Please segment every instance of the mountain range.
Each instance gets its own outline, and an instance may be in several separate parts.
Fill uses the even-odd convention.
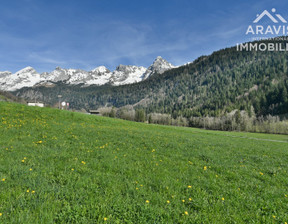
[[[155,60],[151,66],[147,68],[142,66],[124,65],[120,65],[112,72],[104,66],[100,66],[96,68],[91,71],[86,71],[78,69],[65,69],[58,67],[53,71],[49,73],[47,72],[40,74],[32,67],[27,67],[13,74],[7,71],[3,72],[0,72],[0,90],[7,91],[13,91],[18,90],[24,87],[31,87],[44,85],[45,86],[53,85],[53,83],[62,82],[69,85],[75,85],[82,84],[83,86],[98,85],[98,86],[108,84],[115,86],[123,85],[127,84],[136,83],[144,80],[157,73],[160,74],[170,69],[176,67],[159,56]]]

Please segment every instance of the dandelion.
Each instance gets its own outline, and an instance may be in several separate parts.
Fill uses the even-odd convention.
[[[34,169],[30,168],[29,171],[32,171]]]
[[[189,184],[188,188],[192,188],[191,184],[190,186]]]
[[[105,216],[104,219],[104,221],[107,221],[108,220]]]
[[[30,191],[28,188],[26,192],[29,193]]]
[[[206,171],[207,170],[207,166],[204,166],[203,170]]]
[[[81,163],[84,165],[87,163],[83,161]]]
[[[22,160],[22,163],[26,162],[24,161],[26,160]]]
[[[146,200],[146,202],[148,205],[150,201],[148,200]]]
[[[167,204],[171,203],[169,202],[171,201],[167,200]]]
[[[218,178],[218,175],[216,175],[216,178]]]
[[[186,211],[183,213],[186,215],[188,215],[188,212]]]
[[[0,217],[4,214],[0,213]]]
[[[74,171],[74,168],[70,169],[73,171]]]
[[[36,192],[34,190],[30,192],[33,194]]]
[[[153,149],[152,152],[155,152],[155,149]]]
[[[182,202],[185,203],[185,200],[183,198]]]
[[[221,199],[223,202],[225,200],[223,196]]]
[[[137,188],[136,186],[136,190],[139,190],[138,186]]]
[[[24,161],[25,160],[28,158],[24,157]]]
[[[5,179],[4,177],[2,180],[3,182],[7,180]]]
[[[275,215],[272,216],[275,220],[276,216]]]
[[[189,201],[192,201],[192,198],[189,198]]]
[[[261,175],[263,175],[263,173],[261,172],[258,173]]]

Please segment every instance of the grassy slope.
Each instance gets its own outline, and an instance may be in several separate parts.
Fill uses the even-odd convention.
[[[281,223],[288,222],[288,173],[288,142],[273,142],[225,136],[231,133],[207,131],[196,129],[149,125],[43,108],[33,108],[22,105],[0,102],[0,214],[0,223],[164,223],[245,223],[250,222]],[[235,135],[287,141],[288,137],[278,135],[244,134],[232,133]]]

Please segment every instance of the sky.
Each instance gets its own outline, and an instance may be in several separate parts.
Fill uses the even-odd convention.
[[[0,71],[10,71],[14,73],[27,66],[32,66],[39,73],[53,71],[56,67],[81,69],[89,71],[101,65],[105,66],[113,71],[119,64],[149,67],[158,55],[175,65],[181,65],[194,60],[203,55],[208,55],[215,51],[228,47],[234,46],[238,43],[249,41],[250,36],[245,34],[249,25],[256,19],[256,15],[266,10],[270,11],[274,7],[280,15],[288,20],[288,2],[283,0],[261,0],[257,1],[249,0],[234,1],[228,0],[219,1],[213,0],[152,0],[45,0],[11,0],[1,2],[0,13]]]

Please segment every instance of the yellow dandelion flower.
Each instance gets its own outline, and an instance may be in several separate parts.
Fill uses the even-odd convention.
[[[4,214],[0,213],[0,217],[1,216]]]
[[[276,216],[275,215],[272,216],[275,220]]]
[[[22,160],[22,163],[26,162],[24,161],[26,160]]]
[[[146,200],[146,202],[148,205],[150,201],[148,200]]]
[[[24,157],[24,161],[25,160],[28,158]]]
[[[185,203],[185,200],[183,198],[182,202]]]
[[[192,198],[189,198],[189,201],[192,201]]]
[[[260,175],[265,175],[261,172],[259,172]]]
[[[207,166],[204,166],[203,170],[205,170],[203,171],[207,170]]]
[[[183,213],[186,215],[190,214],[186,211]]]
[[[30,192],[33,194],[36,192],[34,190]]]
[[[170,202],[168,199],[167,201],[168,205]]]
[[[188,188],[192,188],[191,184],[190,186],[189,184]]]
[[[136,190],[139,190],[138,186],[137,188],[136,186]]]
[[[74,171],[74,168],[70,169],[73,171]]]
[[[5,179],[4,177],[2,180],[3,182],[7,180]]]
[[[30,168],[29,171],[32,171],[34,169]]]
[[[107,221],[108,220],[105,216],[104,219],[104,221]]]
[[[220,199],[223,201],[226,199],[223,197]]]
[[[83,161],[81,163],[84,165],[87,163]]]
[[[30,191],[28,188],[26,192],[29,193]]]

